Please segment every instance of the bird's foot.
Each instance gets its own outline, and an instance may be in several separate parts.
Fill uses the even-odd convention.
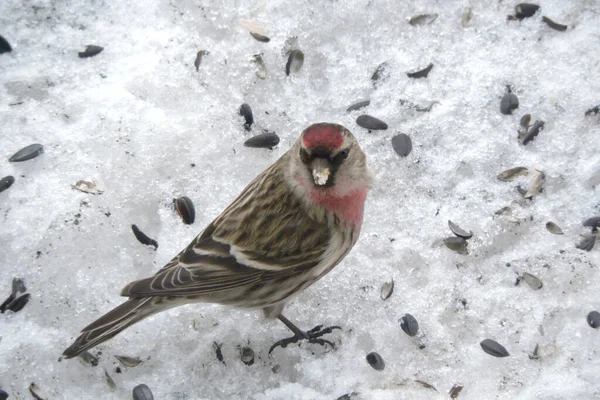
[[[289,344],[296,343],[302,340],[306,340],[309,343],[318,344],[323,346],[328,345],[335,349],[334,343],[321,337],[325,335],[331,333],[336,329],[343,330],[338,326],[334,326],[323,328],[323,325],[319,325],[306,332],[301,332],[303,335],[297,334],[291,337],[280,340],[273,344],[269,350],[269,354],[277,347],[279,346],[283,348],[287,347]]]

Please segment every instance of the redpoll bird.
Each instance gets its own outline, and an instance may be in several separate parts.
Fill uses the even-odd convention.
[[[152,277],[129,283],[121,292],[128,300],[83,329],[81,334],[64,353],[65,358],[71,358],[111,338],[126,328],[151,315],[183,304],[195,302],[208,302],[247,308],[262,308],[266,316],[279,319],[296,334],[275,344],[284,347],[288,344],[303,339],[320,344],[331,343],[319,337],[337,327],[323,328],[319,326],[307,332],[301,330],[280,314],[289,298],[310,286],[331,270],[346,256],[358,239],[363,217],[364,204],[371,179],[366,166],[366,157],[352,134],[339,124],[319,123],[308,127],[289,151],[251,182],[241,194],[190,244]]]

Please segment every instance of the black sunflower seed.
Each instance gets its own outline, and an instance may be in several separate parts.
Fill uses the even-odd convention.
[[[376,352],[370,352],[366,357],[367,362],[368,362],[371,367],[378,371],[382,371],[385,367],[385,363],[382,357]]]
[[[536,120],[531,128],[530,128],[528,132],[523,135],[520,139],[521,143],[525,145],[532,141],[543,129],[544,125],[544,121],[542,121]]]
[[[519,102],[517,96],[513,93],[508,92],[510,93],[505,93],[501,101],[500,108],[501,113],[505,115],[511,115],[513,111],[514,110],[518,108],[519,104]]]
[[[540,6],[535,4],[527,3],[520,3],[522,4],[518,4],[515,8],[517,18],[520,19],[531,17],[539,10]]]
[[[360,115],[355,122],[362,127],[369,130],[387,130],[388,126],[386,123],[376,118],[369,115]]]
[[[366,101],[361,101],[352,105],[348,107],[346,111],[349,112],[361,109],[370,105],[370,100],[364,100]]]
[[[490,339],[484,339],[480,344],[481,347],[486,353],[495,357],[506,357],[510,355],[505,348],[501,345],[495,341]]]
[[[12,51],[12,48],[7,40],[1,35],[0,36],[0,54],[1,54]]]
[[[200,50],[199,52],[198,50],[194,63],[194,65],[197,71],[199,71],[199,68],[201,64],[202,60],[204,56],[210,54],[207,50]]]
[[[245,120],[244,128],[249,131],[254,121],[251,107],[246,103],[243,103],[240,108],[239,111],[239,115],[243,116]]]
[[[591,251],[593,248],[595,244],[596,239],[596,235],[592,234],[593,235],[586,236],[576,247],[576,248],[587,251]]]
[[[592,231],[592,232],[596,232],[600,226],[600,217],[592,217],[583,222],[583,226],[586,227],[591,227]]]
[[[9,158],[9,162],[21,162],[29,160],[37,157],[43,153],[44,149],[43,145],[39,144],[32,144],[25,147],[18,151],[12,156]]]
[[[44,393],[41,390],[38,385],[32,382],[29,387],[29,391],[32,396],[35,400],[46,400],[48,399]]]
[[[596,115],[600,113],[600,105],[598,105],[589,109],[585,112],[585,116]]]
[[[422,14],[414,16],[409,19],[409,24],[414,26],[423,25],[429,25],[435,21],[439,15],[434,13],[435,14]]]
[[[360,394],[357,392],[352,392],[343,395],[337,398],[336,400],[351,400],[356,396]]]
[[[402,330],[408,335],[412,337],[413,337],[417,334],[419,327],[417,320],[410,314],[407,313],[401,318],[400,323]]]
[[[250,366],[254,364],[254,352],[252,348],[248,347],[242,347],[240,351],[240,357],[242,362],[246,365]]]
[[[104,49],[103,47],[95,45],[88,45],[83,52],[79,52],[78,55],[81,58],[87,58],[95,56],[102,52]]]
[[[427,67],[421,70],[414,72],[408,72],[406,73],[408,77],[413,78],[426,78],[433,67],[433,63],[430,63]]]
[[[249,139],[245,141],[244,146],[254,148],[266,148],[271,149],[277,145],[280,141],[280,139],[276,133],[269,131],[264,131],[264,132]]]
[[[401,133],[392,138],[392,146],[394,150],[399,156],[404,157],[408,156],[412,150],[412,142],[409,136],[405,134]]]
[[[550,18],[543,16],[542,20],[550,27],[558,31],[566,31],[568,27],[565,25],[560,24],[553,21]]]
[[[133,390],[133,400],[154,400],[154,397],[149,387],[145,384],[142,384],[135,386]]]
[[[4,313],[7,309],[11,311],[16,312],[20,311],[28,302],[30,298],[30,295],[26,293],[26,287],[24,283],[21,279],[14,278],[12,282],[12,287],[10,296],[0,305],[0,313]]]
[[[600,313],[596,311],[591,311],[587,316],[587,321],[590,327],[597,329],[600,325]]]
[[[140,230],[137,226],[137,225],[133,224],[131,227],[133,232],[135,236],[138,240],[141,243],[145,245],[150,245],[154,246],[155,250],[158,248],[158,244],[155,240],[150,238]]]
[[[285,71],[288,76],[292,73],[298,72],[301,68],[303,64],[304,60],[304,53],[300,50],[294,50],[290,52],[287,63],[286,62],[286,67]]]
[[[266,36],[253,32],[249,32],[253,38],[260,42],[267,43],[270,41],[270,38]]]
[[[193,224],[195,220],[195,210],[193,202],[188,197],[184,196],[173,200],[174,205],[175,209],[178,214],[182,219],[185,224]]]
[[[0,193],[9,188],[10,188],[15,181],[15,178],[12,176],[7,176],[0,179]]]
[[[560,227],[555,223],[551,221],[550,221],[546,223],[546,229],[551,233],[557,235],[563,235],[564,233]]]
[[[1,389],[0,390],[0,400],[7,400],[9,396],[7,392]],[[1,39],[1,35],[0,37]]]
[[[456,399],[458,397],[464,386],[460,384],[456,384],[450,389],[449,394],[452,399]]]

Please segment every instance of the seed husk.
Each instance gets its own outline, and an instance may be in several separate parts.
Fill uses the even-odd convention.
[[[596,232],[600,226],[600,217],[592,217],[583,222],[583,226],[586,227],[591,227],[592,231],[592,232]]]
[[[30,294],[25,293],[26,291],[26,287],[24,283],[21,279],[14,278],[12,282],[12,286],[11,293],[7,299],[0,305],[0,313],[4,313],[7,309],[11,311],[16,312],[20,311],[28,302],[30,298]]]
[[[44,393],[41,390],[38,385],[32,382],[29,387],[29,391],[35,400],[46,400],[48,399]]]
[[[266,148],[271,149],[277,145],[280,141],[279,136],[275,133],[270,131],[266,131],[260,134],[253,137],[249,139],[244,142],[244,146],[254,148]]]
[[[449,220],[448,221],[448,225],[450,229],[457,237],[462,238],[466,240],[471,238],[473,236],[473,232],[471,231],[466,231],[461,228],[456,224]]]
[[[15,178],[12,176],[7,176],[0,179],[0,193],[6,190],[11,187],[14,182],[15,182]]]
[[[246,103],[243,103],[240,107],[239,111],[239,115],[243,116],[245,120],[244,128],[248,131],[251,130],[251,127],[254,121],[251,107]]]
[[[114,356],[123,366],[132,368],[142,364],[142,360],[138,358],[127,356],[122,356],[116,355]]]
[[[551,221],[550,221],[546,223],[546,229],[551,233],[557,235],[563,235],[564,233],[560,227],[555,223]]]
[[[43,153],[44,149],[43,145],[39,144],[32,144],[25,147],[18,151],[9,158],[9,162],[21,162],[29,160],[37,157]]]
[[[527,131],[530,125],[531,118],[531,114],[525,114],[521,117],[520,122],[520,126],[526,129],[524,130]]]
[[[430,63],[427,67],[421,70],[414,72],[408,72],[406,73],[408,77],[413,78],[426,78],[433,67],[433,63]]]
[[[252,37],[258,41],[265,43],[268,43],[270,40],[271,39],[267,36],[262,35],[258,33],[253,32],[249,32]]]
[[[553,21],[549,18],[545,16],[543,16],[542,19],[548,26],[555,30],[560,31],[566,31],[568,28],[568,26],[557,23]]]
[[[83,180],[79,180],[75,185],[71,185],[72,189],[78,190],[85,193],[89,193],[95,195],[103,194],[105,190],[102,184],[100,184],[94,180],[90,181]]]
[[[7,400],[9,396],[7,392],[1,389],[0,390],[0,400]],[[1,39],[1,35],[0,37]]]
[[[382,357],[376,352],[370,352],[366,357],[367,362],[368,362],[371,367],[378,371],[382,371],[385,367],[385,363]]]
[[[242,347],[240,351],[240,356],[241,360],[245,365],[250,366],[254,364],[254,352],[252,348],[245,346],[247,347]]]
[[[532,17],[539,10],[540,6],[535,4],[527,3],[520,3],[522,4],[518,4],[515,8],[516,13],[516,17],[519,19],[525,19],[523,18]]]
[[[225,364],[224,359],[222,352],[221,347],[222,344],[220,344],[215,341],[213,343],[213,347],[215,351],[217,359],[224,364]]]
[[[266,29],[253,20],[240,20],[239,22],[241,26],[248,30],[251,35],[257,40],[261,42],[269,42],[270,38],[266,34]]]
[[[540,192],[545,181],[545,175],[542,171],[536,170],[534,168],[533,173],[534,177],[533,178],[532,183],[529,189],[523,196],[523,197],[527,199],[532,198],[532,197]]]
[[[266,66],[262,57],[262,53],[260,53],[252,56],[252,61],[256,64],[258,68],[256,72],[256,76],[260,79],[266,79],[267,75],[267,71]]]
[[[388,68],[389,66],[388,61],[381,63],[376,69],[372,75],[371,78],[372,83],[374,87],[378,87],[379,85],[390,77],[390,73]]]
[[[290,52],[286,66],[286,75],[290,75],[292,73],[297,73],[301,68],[304,62],[304,53],[300,50],[294,50]]]
[[[174,205],[175,209],[178,214],[182,219],[185,224],[193,224],[195,220],[195,210],[193,202],[187,196],[183,196],[173,200]]]
[[[348,112],[355,111],[361,109],[370,105],[370,100],[364,100],[366,101],[361,101],[354,104],[348,107],[346,111]]]
[[[415,26],[429,25],[433,23],[437,18],[438,14],[434,13],[432,14],[422,14],[414,16],[409,19],[409,24]]]
[[[198,50],[194,63],[194,65],[196,69],[196,71],[199,71],[199,68],[201,64],[202,60],[204,56],[210,54],[210,52],[206,50],[200,50],[199,52]]]
[[[463,27],[467,27],[470,26],[471,19],[473,14],[472,15],[472,10],[470,7],[466,7],[463,12],[461,20],[461,23]]]
[[[382,300],[387,300],[393,294],[394,286],[394,281],[392,278],[391,282],[385,282],[382,286],[380,295]]]
[[[97,366],[99,362],[98,358],[92,354],[88,351],[81,352],[78,356],[82,364],[86,365]]]
[[[600,313],[597,311],[591,311],[587,316],[587,321],[590,327],[597,329],[600,325]]]
[[[538,290],[542,288],[543,284],[541,280],[530,273],[524,272],[522,275],[521,279],[527,283],[533,290]]]
[[[342,395],[335,400],[352,400],[354,397],[355,396],[359,395],[359,392],[353,392]]]
[[[468,253],[467,247],[468,243],[464,238],[458,237],[449,237],[442,240],[445,246],[451,250],[456,252],[460,254],[467,255]]]
[[[135,236],[138,240],[141,243],[145,245],[150,245],[154,246],[155,250],[158,248],[158,244],[155,240],[150,238],[140,230],[137,226],[137,225],[133,224],[131,227],[133,232]]]
[[[409,136],[405,134],[401,133],[394,136],[391,140],[393,149],[399,156],[404,157],[408,156],[412,150],[412,142]]]
[[[87,45],[84,51],[83,52],[79,52],[78,55],[81,58],[87,58],[95,56],[102,52],[104,49],[103,47],[96,45]]]
[[[510,93],[505,93],[501,100],[500,109],[501,113],[505,115],[511,115],[513,111],[514,110],[518,108],[519,104],[518,98],[514,93],[508,92]]]
[[[154,400],[154,397],[149,387],[145,384],[140,384],[136,386],[135,386],[133,390],[133,400]]]
[[[0,54],[1,54],[13,51],[12,50],[12,48],[8,41],[1,35],[0,36]]]
[[[420,380],[415,380],[415,382],[420,384],[422,386],[427,389],[430,389],[435,391],[438,392],[438,390],[432,385],[424,381]]]
[[[362,127],[369,130],[387,130],[388,126],[386,123],[372,116],[363,114],[358,117],[356,121],[357,124]]]
[[[419,326],[417,321],[415,317],[414,317],[410,314],[406,313],[400,320],[400,325],[402,330],[408,335],[412,337],[414,337],[417,333],[419,329]]]
[[[293,36],[288,38],[287,38],[284,44],[281,52],[282,56],[286,56],[294,50],[295,50],[299,49],[298,38],[297,36]]]
[[[598,105],[589,109],[585,112],[585,116],[596,115],[600,114],[600,105]]]
[[[497,179],[507,182],[507,181],[511,181],[518,177],[519,176],[528,174],[528,169],[524,167],[516,167],[509,169],[502,172],[498,175],[497,174]]]
[[[458,397],[464,386],[461,384],[456,384],[450,389],[449,394],[449,395],[452,399],[456,399]]]
[[[536,344],[536,345],[533,351],[529,356],[530,359],[535,360],[540,358],[539,351],[539,344]]]
[[[591,234],[593,235],[585,235],[581,242],[576,246],[576,248],[587,251],[591,251],[593,248],[595,244],[596,238],[596,234]]]
[[[501,345],[495,341],[490,339],[484,339],[480,344],[481,347],[486,353],[495,357],[506,357],[510,355],[505,348]]]
[[[104,369],[104,377],[107,384],[111,391],[115,391],[117,389],[117,385],[116,384],[106,369],[105,367]]]
[[[519,138],[520,142],[524,145],[528,144],[531,141],[543,130],[544,125],[544,121],[542,121],[536,120],[531,128],[526,132],[521,132],[519,136]]]

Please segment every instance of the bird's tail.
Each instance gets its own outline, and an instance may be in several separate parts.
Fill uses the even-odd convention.
[[[113,337],[126,328],[147,317],[156,313],[178,305],[167,301],[163,298],[159,297],[147,297],[143,298],[132,298],[112,310],[100,318],[83,329],[80,336],[76,339],[74,343],[63,352],[63,358],[72,358],[89,349]]]

